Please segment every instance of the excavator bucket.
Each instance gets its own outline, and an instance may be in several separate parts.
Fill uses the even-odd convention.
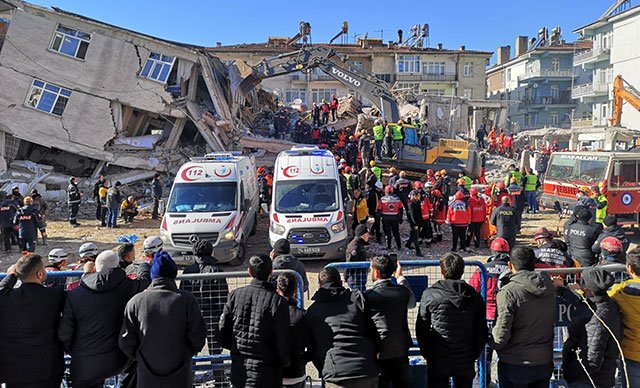
[[[262,81],[262,77],[256,72],[252,66],[243,61],[239,61],[235,63],[241,80],[238,86],[238,90],[244,95],[248,94],[250,92]]]

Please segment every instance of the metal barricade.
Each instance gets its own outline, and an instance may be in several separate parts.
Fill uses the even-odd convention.
[[[414,341],[414,346],[410,351],[410,361],[412,368],[420,370],[420,375],[424,374],[424,381],[414,381],[414,387],[422,387],[426,385],[426,371],[424,359],[420,356],[417,346],[415,331],[415,324],[419,309],[420,300],[425,289],[437,281],[443,279],[439,265],[439,260],[410,260],[400,262],[403,274],[416,298],[416,307],[408,310],[408,318],[410,330]],[[352,262],[348,263],[331,263],[326,267],[334,267],[340,271],[346,285],[352,289],[364,290],[372,287],[373,282],[369,274],[370,262]],[[487,270],[482,262],[474,260],[465,260],[465,273],[463,279],[469,280],[477,270],[480,279],[481,295],[486,302],[486,294]],[[485,373],[486,375],[485,352],[482,352],[477,364],[477,376],[474,382],[474,387],[484,388],[486,383]]]
[[[231,291],[249,285],[252,279],[246,270],[237,272],[222,272],[202,274],[179,274],[176,280],[179,289],[186,290],[194,294],[200,307],[207,330],[207,339],[206,344],[199,354],[193,358],[194,387],[203,387],[227,388],[231,386],[228,372],[231,366],[231,358],[228,351],[221,348],[214,338],[219,319]],[[66,272],[48,272],[46,286],[55,287],[59,286],[69,290],[79,286],[83,272],[77,271],[68,271]],[[298,308],[304,308],[304,297],[303,293],[304,285],[302,277],[296,272],[292,270],[274,270],[272,279],[283,273],[291,273],[296,277],[298,286]],[[122,381],[122,376],[114,376],[106,381],[104,388],[119,388]],[[71,387],[70,374],[67,368],[61,387]],[[66,355],[65,362],[68,368],[72,358]],[[0,280],[6,277],[6,273],[0,273]]]

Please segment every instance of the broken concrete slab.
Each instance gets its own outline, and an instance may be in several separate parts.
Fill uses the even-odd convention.
[[[242,148],[251,149],[262,149],[268,152],[273,153],[278,153],[282,151],[291,149],[291,147],[297,144],[292,142],[271,138],[245,135],[240,138],[239,143]]]

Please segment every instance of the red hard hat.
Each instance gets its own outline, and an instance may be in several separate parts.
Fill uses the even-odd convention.
[[[346,168],[344,169],[346,173],[351,173],[351,168],[350,166],[346,166],[348,167],[344,167]]]
[[[600,244],[600,248],[607,251],[615,253],[618,253],[622,251],[623,247],[623,246],[621,242],[618,238],[611,236],[603,239]]]
[[[433,189],[432,194],[436,197],[440,197],[442,195],[440,191],[441,190],[436,190],[438,189],[434,190]]]
[[[466,181],[465,180],[461,178],[462,179],[460,179],[457,181],[458,185],[465,185],[466,183]]]
[[[429,169],[426,171],[427,175],[433,175],[434,173],[435,172],[431,169]]]
[[[413,184],[414,189],[422,189],[423,185],[421,181],[415,181]]]
[[[478,189],[476,188],[471,188],[470,191],[470,195],[474,196],[478,194]]]
[[[462,200],[464,198],[464,194],[460,191],[458,191],[457,193],[456,191],[454,198],[457,200]]]
[[[552,233],[546,228],[540,228],[535,232],[534,236],[534,240],[537,240],[543,238],[549,238],[553,237]]]
[[[499,182],[497,183],[497,187],[500,191],[501,190],[505,189],[505,184],[503,182]]]
[[[505,252],[509,252],[510,250],[509,244],[505,239],[498,237],[491,242],[490,248],[492,251]]]
[[[259,174],[263,174],[265,173],[265,169],[262,167],[258,167],[257,172]]]
[[[393,187],[390,185],[386,185],[384,189],[385,193],[392,193],[393,191]]]

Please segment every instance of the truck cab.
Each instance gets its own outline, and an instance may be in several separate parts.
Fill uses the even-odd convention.
[[[170,194],[165,214],[162,221],[160,233],[164,243],[164,249],[169,252],[176,261],[183,264],[192,263],[194,259],[192,247],[200,240],[210,241],[214,248],[214,256],[218,262],[229,262],[233,264],[239,264],[244,260],[246,239],[255,232],[259,205],[258,181],[253,157],[243,156],[238,153],[212,153],[203,157],[193,158],[179,169]]]
[[[347,241],[346,214],[344,208],[344,200],[341,195],[339,173],[334,157],[331,152],[313,147],[292,147],[292,149],[279,153],[275,164],[272,202],[270,208],[270,227],[269,238],[272,246],[278,239],[287,239],[291,245],[291,253],[298,258],[335,260],[344,258]]]

